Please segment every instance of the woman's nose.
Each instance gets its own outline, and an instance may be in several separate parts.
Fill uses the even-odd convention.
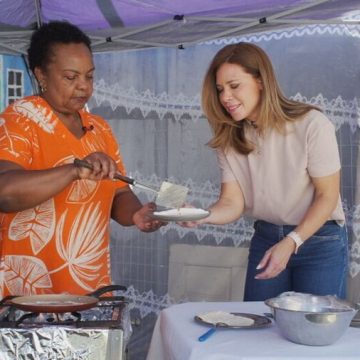
[[[222,95],[222,100],[226,102],[230,101],[232,99],[232,95],[231,91],[227,90],[224,89],[221,95]]]
[[[89,89],[87,88],[91,87],[92,83],[87,79],[86,78],[82,79],[80,78],[78,81],[77,85],[79,89]]]

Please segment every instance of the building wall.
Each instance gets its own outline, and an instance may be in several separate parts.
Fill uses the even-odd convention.
[[[3,62],[3,55],[0,55],[0,111],[2,111],[3,107],[4,103],[5,105],[4,98],[4,79]]]
[[[4,55],[0,55],[0,112],[4,110],[4,109],[8,104],[8,100],[7,95],[8,91],[7,76],[8,70],[15,70],[23,72],[23,96],[31,95],[33,93],[31,80],[26,67],[24,60],[21,56]]]

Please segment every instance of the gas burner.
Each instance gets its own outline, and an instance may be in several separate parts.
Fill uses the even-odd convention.
[[[116,285],[113,285],[99,289],[88,296],[98,296],[97,304],[89,309],[69,312],[58,312],[54,313],[48,312],[35,312],[17,308],[11,301],[15,296],[9,296],[0,301],[0,328],[14,328],[50,326],[59,326],[64,325],[79,328],[83,327],[88,328],[94,327],[99,328],[120,328],[122,313],[127,304],[123,296],[106,296],[100,297],[101,294],[116,290],[122,290],[127,289],[122,286]]]
[[[81,317],[82,317],[80,312],[72,312],[70,313],[29,313],[17,314],[21,316],[17,319],[15,321],[18,327],[30,327],[36,325],[36,326],[63,325],[71,326],[74,322],[81,321]]]
[[[95,305],[91,308],[71,310],[67,307],[67,312],[60,312],[58,306],[53,312],[49,312],[49,307],[45,308],[47,312],[38,312],[38,303],[35,310],[17,308],[19,303],[10,301],[13,297],[4,298],[0,303],[0,359],[18,360],[18,349],[20,349],[25,358],[38,359],[39,351],[46,358],[51,358],[113,360],[120,360],[125,359],[126,346],[132,332],[131,328],[130,309],[123,296],[106,296],[108,292],[127,289],[121,286],[113,286],[103,288],[89,295],[96,297]],[[35,302],[30,302],[31,307]],[[61,306],[60,310],[65,309]]]

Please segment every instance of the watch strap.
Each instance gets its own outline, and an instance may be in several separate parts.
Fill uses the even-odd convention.
[[[291,238],[295,243],[296,246],[295,251],[294,253],[297,254],[299,248],[304,242],[301,237],[297,232],[293,231],[288,234],[287,233],[287,237]]]

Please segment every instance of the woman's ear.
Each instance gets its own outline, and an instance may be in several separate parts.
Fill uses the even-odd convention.
[[[39,83],[44,80],[43,79],[44,77],[43,72],[40,67],[35,67],[34,72],[35,77],[38,82]]]
[[[261,79],[262,78],[259,78],[255,81],[257,81],[259,85],[259,89],[262,90],[263,90],[263,83]]]
[[[35,77],[38,83],[41,93],[42,93],[46,92],[47,88],[47,86],[44,73],[42,69],[39,67],[35,67],[34,72]]]

